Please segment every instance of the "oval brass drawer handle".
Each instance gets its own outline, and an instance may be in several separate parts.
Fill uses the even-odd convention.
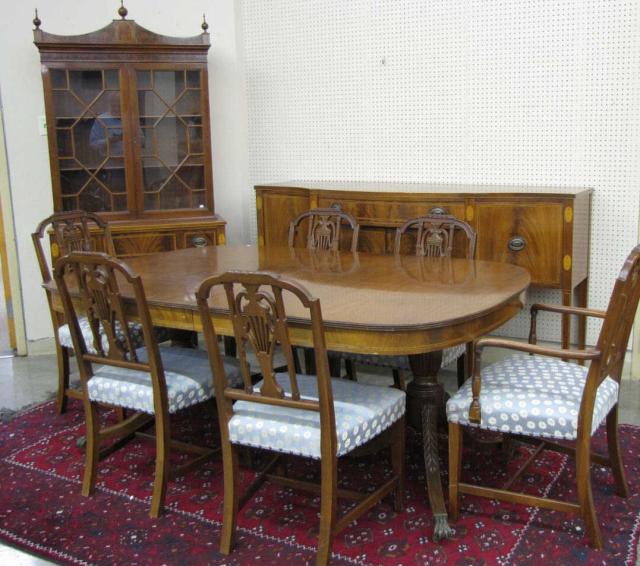
[[[203,247],[207,246],[207,242],[208,243],[206,238],[202,236],[194,236],[191,240],[193,246],[198,247]]]
[[[526,243],[525,239],[520,236],[514,236],[508,241],[508,246],[511,251],[517,252],[522,250],[526,247]]]

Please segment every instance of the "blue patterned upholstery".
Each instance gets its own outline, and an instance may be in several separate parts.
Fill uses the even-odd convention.
[[[181,347],[159,346],[166,379],[169,413],[174,413],[179,410],[212,398],[214,394],[214,387],[208,357],[205,351]],[[110,404],[153,414],[154,410],[151,377],[147,372],[111,366],[99,366],[88,383],[89,398],[93,401]],[[242,384],[239,361],[234,358],[225,357],[224,361],[225,371],[230,385],[234,386]],[[137,351],[140,361],[148,361],[146,349],[141,347]]]
[[[552,358],[540,356],[517,355],[491,365],[482,370],[480,399],[481,413],[481,425],[470,424],[468,412],[472,397],[470,378],[447,403],[447,417],[450,422],[479,427],[484,429],[530,436],[572,440],[577,438],[578,417],[587,371],[586,367]],[[593,413],[592,434],[598,427],[618,400],[618,383],[607,377],[599,386]]]
[[[338,353],[339,357],[351,360],[357,364],[405,370],[410,371],[408,356],[404,355],[395,355],[391,356],[387,355],[359,354],[345,353]],[[465,353],[467,347],[463,344],[443,350],[443,355],[441,365],[443,367],[447,366]],[[330,352],[330,356],[337,353]]]
[[[88,352],[92,354],[96,353],[93,343],[93,335],[90,326],[89,320],[83,316],[78,316],[78,323],[86,345]],[[130,321],[128,324],[134,347],[138,348],[144,345],[142,329],[141,325]],[[61,345],[68,348],[73,349],[73,344],[68,324],[64,324],[58,328],[58,338]],[[120,324],[116,321],[116,336],[119,342],[124,343],[125,339],[120,329]],[[106,335],[101,332],[102,342],[102,346],[105,351],[108,349],[108,339]]]
[[[234,443],[320,459],[320,416],[318,412],[243,401],[237,401],[233,408],[234,414],[229,423],[230,441]],[[332,379],[337,439],[337,455],[342,456],[368,441],[389,427],[405,414],[405,393],[399,390],[356,383],[341,379]],[[317,377],[308,375],[298,375],[298,383],[301,397],[307,399],[317,399]],[[286,393],[291,393],[288,374],[277,374],[276,378]]]

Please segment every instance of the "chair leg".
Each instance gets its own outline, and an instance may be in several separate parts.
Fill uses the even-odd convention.
[[[582,442],[578,439],[576,446],[576,467],[577,489],[581,515],[585,523],[587,533],[591,546],[596,549],[603,549],[602,537],[596,515],[591,485],[590,454],[590,441]]]
[[[393,367],[392,371],[394,384],[394,387],[402,391],[406,391],[406,383],[402,374],[401,370]]]
[[[349,380],[353,381],[357,381],[357,371],[355,362],[351,359],[345,359],[345,366],[346,374]]]
[[[459,389],[463,385],[467,377],[467,369],[466,354],[457,358],[457,384]]]
[[[457,521],[459,513],[459,484],[461,469],[461,460],[463,436],[460,424],[450,422],[449,425],[449,490],[449,515],[452,521]]]
[[[239,474],[238,459],[238,448],[227,441],[223,441],[222,445],[223,459],[223,478],[224,494],[223,521],[220,544],[220,552],[226,555],[230,554],[235,542],[236,523],[237,519],[239,498],[238,495],[238,487],[237,483]]]
[[[99,459],[99,443],[98,439],[99,427],[99,415],[96,405],[85,399],[86,442],[85,451],[85,466],[83,478],[82,491],[82,496],[88,496],[92,494],[94,490],[97,473],[97,466]]]
[[[301,348],[297,346],[293,346],[292,349],[292,353],[294,362],[294,366],[296,374],[301,374],[302,370],[300,362],[299,355]]]
[[[305,364],[305,371],[307,375],[316,375],[315,353],[313,348],[307,348],[303,348]]]
[[[465,346],[465,354],[457,359],[457,379],[458,387],[460,388],[468,378],[472,375],[474,362],[474,353],[473,342],[468,342]]]
[[[329,366],[330,376],[336,378],[341,377],[341,359],[338,357],[329,357]]]
[[[155,473],[151,503],[150,517],[157,518],[160,514],[164,504],[169,474],[170,431],[169,415],[158,414],[155,419],[156,429],[156,444]]]
[[[69,361],[69,349],[60,345],[56,340],[56,348],[58,371],[58,386],[56,407],[58,415],[66,412],[67,406],[67,399],[66,391],[69,387],[69,378],[70,374]]]
[[[321,500],[320,523],[318,549],[316,561],[316,565],[321,566],[327,565],[329,562],[336,518],[337,504],[337,459],[335,455],[330,458],[321,459]]]
[[[404,500],[405,488],[404,484],[405,472],[405,442],[406,434],[404,417],[393,424],[394,428],[391,437],[391,455],[393,472],[398,478],[398,483],[395,491],[394,504],[394,508],[397,513],[403,511],[404,505]]]
[[[618,404],[610,412],[607,417],[607,439],[609,458],[616,486],[616,493],[620,496],[625,498],[629,496],[629,490],[624,471],[619,441],[618,430]]]

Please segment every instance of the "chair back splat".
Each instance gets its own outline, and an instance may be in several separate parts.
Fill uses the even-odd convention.
[[[96,214],[83,211],[71,211],[53,214],[40,222],[32,237],[42,277],[45,283],[51,281],[51,269],[42,245],[42,241],[48,228],[51,228],[51,268],[59,257],[63,256],[75,251],[103,251],[114,256],[113,243],[109,226]]]
[[[357,251],[359,232],[359,225],[354,217],[336,207],[330,208],[320,208],[312,209],[299,215],[290,223],[288,241],[289,247],[294,247],[297,233],[302,223],[307,221],[307,233],[305,245],[308,249],[332,250],[336,251],[340,249],[342,224],[348,224],[352,232],[351,240],[349,249],[353,252]]]
[[[415,255],[430,257],[452,257],[454,249],[455,233],[461,231],[466,237],[467,244],[464,257],[472,259],[475,255],[476,239],[476,234],[469,224],[449,215],[437,215],[433,214],[409,220],[396,230],[394,249],[394,254],[400,254],[402,239],[409,231],[416,231],[415,242]]]

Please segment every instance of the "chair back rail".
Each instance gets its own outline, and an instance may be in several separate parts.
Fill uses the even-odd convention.
[[[336,251],[340,249],[341,229],[343,223],[348,224],[352,232],[351,243],[349,249],[353,252],[357,251],[359,235],[359,225],[354,217],[338,208],[316,208],[300,214],[291,222],[289,228],[288,243],[289,247],[294,247],[296,235],[301,224],[306,220],[308,221],[307,235],[305,246],[309,249],[331,250]]]
[[[69,324],[75,352],[78,358],[83,390],[87,390],[86,385],[93,375],[92,363],[143,371],[151,374],[156,414],[166,406],[166,383],[162,364],[141,279],[131,271],[125,263],[102,252],[73,252],[56,261],[54,273],[55,282],[61,297],[65,316]],[[120,290],[123,284],[132,289],[135,311],[139,318],[149,362],[139,361],[135,347],[124,298]],[[90,351],[79,325],[79,316],[87,317],[93,338]]]
[[[601,353],[595,379],[596,388],[607,376],[620,383],[626,351],[640,297],[640,244],[632,250],[626,260],[616,280],[606,312],[596,347]]]
[[[471,259],[475,256],[476,234],[469,224],[449,215],[434,215],[412,218],[396,229],[394,248],[394,254],[400,255],[402,239],[410,230],[416,232],[416,238],[415,255],[431,257],[451,257],[453,253],[455,236],[456,232],[462,232],[466,236],[467,244],[465,252],[467,258]]]
[[[204,280],[196,294],[212,370],[222,427],[221,434],[228,435],[228,422],[233,415],[232,401],[240,400],[320,412],[323,450],[328,450],[327,457],[336,450],[335,421],[332,392],[320,304],[305,288],[296,282],[265,272],[240,272],[233,271]],[[316,363],[318,400],[305,399],[300,396],[285,305],[288,300],[297,300],[309,311]],[[211,299],[216,297],[216,310],[221,308],[220,299],[231,318],[243,380],[243,390],[233,389],[228,386],[221,354],[218,348],[218,338],[211,316]],[[274,357],[276,346],[280,346],[285,357],[290,389],[288,396],[276,379]],[[254,389],[247,357],[250,350],[254,353],[260,365],[263,381],[260,391]]]
[[[99,247],[108,254],[115,255],[114,248],[109,225],[95,213],[80,210],[74,211],[55,213],[40,222],[32,235],[32,239],[44,284],[52,280],[52,268],[58,258],[74,251],[93,251],[96,247],[93,241],[99,241]],[[42,242],[48,228],[51,228],[51,264],[47,259]],[[91,233],[92,226],[97,227],[97,232]]]

